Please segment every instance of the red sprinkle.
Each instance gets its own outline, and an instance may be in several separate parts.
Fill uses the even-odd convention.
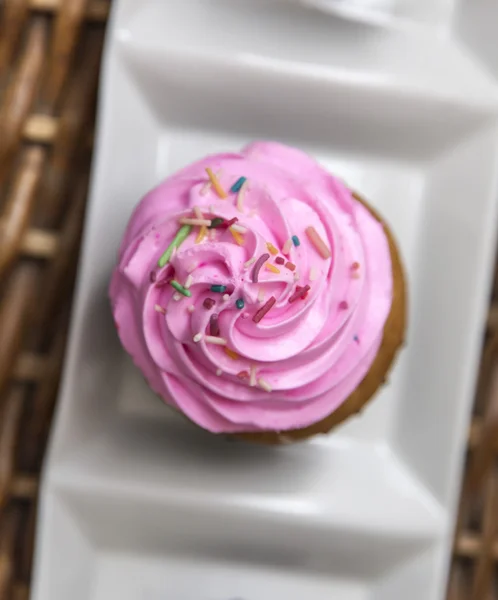
[[[339,305],[339,309],[342,310],[347,310],[349,307],[348,303],[345,301],[341,301]]]
[[[310,285],[307,285],[303,287],[297,286],[296,290],[293,295],[290,296],[289,301],[291,303],[301,298],[304,299],[310,289]]]
[[[288,261],[287,263],[286,261],[285,267],[290,270],[293,271],[295,270],[296,266],[292,263]]]
[[[233,284],[227,284],[226,288],[225,293],[231,296],[233,293],[235,288]]]
[[[237,376],[240,379],[245,379],[249,378],[249,372],[247,371],[242,371],[238,373]]]
[[[351,269],[354,271],[359,269],[360,268],[360,264],[357,262],[353,262],[351,266]]]
[[[282,257],[279,256],[275,258],[275,263],[281,265],[283,265],[285,263],[285,259]]]
[[[212,314],[210,318],[209,327],[210,335],[213,336],[218,337],[220,333],[220,330],[218,320],[218,314],[214,313],[215,314]]]
[[[220,226],[221,229],[226,229],[230,227],[238,221],[238,218],[236,217],[233,218],[227,221],[225,220]]]
[[[214,299],[210,298],[206,298],[203,302],[203,307],[209,310],[216,304],[214,303],[216,303]]]
[[[255,314],[253,317],[253,321],[258,324],[262,319],[270,310],[273,306],[275,304],[276,300],[274,296],[272,296]]]
[[[252,273],[252,280],[254,283],[258,283],[258,281],[259,273],[263,265],[270,257],[269,253],[264,253],[266,254],[263,254],[259,257],[254,265]]]

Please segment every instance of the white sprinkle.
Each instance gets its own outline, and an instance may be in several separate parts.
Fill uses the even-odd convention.
[[[245,195],[248,184],[248,180],[246,180],[242,185],[238,193],[237,197],[236,206],[238,211],[242,213],[244,212],[243,205]]]
[[[216,210],[214,205],[212,203],[209,207],[209,210],[211,214],[215,214]]]
[[[244,267],[247,268],[248,268],[253,264],[256,262],[256,257],[253,257],[244,263]]]
[[[170,263],[172,259],[176,256],[177,252],[177,247],[175,246],[173,250],[171,256],[170,261]]]
[[[215,240],[216,236],[216,232],[215,229],[210,229],[208,233],[210,241],[211,240]]]
[[[258,302],[263,302],[265,297],[264,289],[261,286],[258,291],[258,294],[257,298]]]
[[[189,274],[186,279],[183,287],[188,290],[191,286],[193,282],[193,278],[191,274]]]
[[[299,279],[299,274],[296,272],[295,271],[293,277],[295,282],[297,282]]]
[[[157,304],[154,307],[155,311],[162,314],[166,314],[166,309],[161,306]]]
[[[187,307],[187,311],[190,313],[193,313],[195,311],[195,307],[194,305],[190,305]]]
[[[231,226],[231,228],[232,230],[242,234],[247,233],[247,229],[244,227],[240,225],[235,224]]]
[[[249,384],[252,388],[253,387],[255,386],[257,382],[256,377],[256,367],[255,365],[251,365],[250,370],[250,380]]]
[[[315,266],[310,269],[309,278],[310,281],[314,281],[316,280],[318,276],[318,272]]]
[[[203,219],[204,217],[202,212],[199,206],[194,206],[193,209],[195,216],[199,219]]]
[[[225,302],[229,300],[230,298],[229,294],[224,294],[222,298]]]
[[[180,218],[178,222],[183,225],[202,226],[210,226],[211,224],[211,220],[205,219],[194,218],[190,218],[182,217],[184,218]]]
[[[182,299],[183,295],[177,292],[176,291],[173,295],[173,300],[176,301],[180,301]]]
[[[191,273],[196,269],[198,265],[193,263],[187,268],[187,273]]]
[[[206,343],[210,343],[216,345],[220,345],[224,346],[227,345],[227,340],[223,338],[220,337],[207,335],[207,336],[203,337]]]
[[[292,239],[288,239],[284,244],[282,248],[282,253],[288,256],[292,247]]]
[[[351,276],[352,276],[353,279],[359,279],[360,277],[360,273],[358,271],[354,271]]]
[[[203,336],[203,334],[202,333],[198,333],[194,335],[193,340],[196,343],[200,342],[202,340]]]
[[[268,392],[272,392],[272,388],[268,382],[262,378],[259,378],[258,381],[259,386],[263,389]]]
[[[217,377],[218,376],[221,376],[223,372],[222,369],[218,368],[216,372]]]

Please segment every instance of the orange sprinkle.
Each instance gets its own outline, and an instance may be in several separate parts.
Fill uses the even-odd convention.
[[[268,242],[266,244],[267,248],[272,255],[277,255],[279,251],[278,250],[272,243]]]
[[[266,264],[266,268],[274,273],[280,274],[280,270],[272,264],[268,263]]]
[[[242,235],[238,232],[234,230],[230,227],[229,229],[236,242],[239,246],[243,246],[244,244],[244,239]]]
[[[206,171],[211,182],[213,187],[217,193],[220,198],[227,198],[227,194],[223,188],[222,187],[218,179],[211,169],[206,167]]]
[[[290,270],[293,271],[294,271],[296,267],[295,264],[294,264],[289,261],[288,260],[285,264],[285,267]]]
[[[305,231],[310,241],[318,253],[323,259],[327,259],[331,257],[331,253],[329,249],[314,227],[308,226]]]
[[[234,351],[228,348],[229,347],[224,347],[224,350],[227,355],[233,360],[237,360],[239,359],[239,355]]]
[[[206,235],[208,231],[208,229],[206,226],[202,226],[200,229],[195,241],[196,244],[199,244],[203,240]]]

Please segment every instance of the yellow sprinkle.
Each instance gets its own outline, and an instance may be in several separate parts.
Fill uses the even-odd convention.
[[[240,246],[244,245],[244,239],[242,235],[238,232],[232,229],[232,227],[229,228],[229,229],[237,244]]]
[[[227,194],[220,184],[216,176],[210,168],[206,168],[206,171],[213,186],[213,187],[220,198],[227,198]]]
[[[239,359],[239,355],[234,351],[228,348],[229,347],[224,347],[224,350],[227,355],[233,360],[237,360]]]
[[[272,264],[268,263],[266,263],[266,268],[274,273],[280,274],[280,270]]]
[[[202,226],[200,229],[195,241],[196,244],[199,244],[204,238],[205,237],[208,230],[209,229],[205,226]]]
[[[278,250],[272,243],[268,242],[266,244],[267,248],[272,255],[276,255],[280,252]]]

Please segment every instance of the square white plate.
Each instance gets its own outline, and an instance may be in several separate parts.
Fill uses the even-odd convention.
[[[427,28],[404,31],[346,26],[288,2],[255,2],[251,0],[121,0],[113,3],[102,81],[97,154],[65,374],[42,489],[33,600],[145,600],[250,599],[437,600],[443,597],[462,455],[476,371],[494,249],[497,216],[498,88],[456,40],[442,40]],[[109,310],[107,288],[119,241],[133,206],[146,190],[179,167],[208,152],[238,149],[250,140],[265,137],[292,143],[309,151],[367,197],[386,216],[398,238],[407,268],[410,292],[409,340],[388,384],[359,418],[353,419],[332,434],[293,447],[265,448],[230,442],[195,429],[167,410],[145,385],[119,345]]]

